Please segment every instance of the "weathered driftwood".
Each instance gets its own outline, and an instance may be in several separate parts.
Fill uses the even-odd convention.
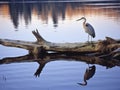
[[[49,42],[43,39],[41,35],[39,33],[37,29],[36,31],[32,31],[32,32],[36,38],[38,40],[35,42],[30,42],[26,41],[14,40],[4,39],[0,39],[0,44],[6,46],[13,47],[22,48],[30,51],[29,52],[29,53],[34,55],[38,55],[42,53],[42,54],[48,52],[48,51],[52,51],[56,52],[69,54],[70,53],[74,54],[75,53],[86,54],[97,53],[98,56],[99,54],[99,56],[103,54],[110,55],[108,54],[112,55],[113,54],[109,54],[113,51],[118,48],[120,48],[120,40],[115,40],[109,37],[106,37],[106,40],[98,41],[90,43],[85,42],[87,43],[57,43]],[[105,56],[101,57],[104,58],[104,57]]]
[[[48,51],[63,52],[93,52],[97,51],[95,49],[95,47],[93,47],[87,43],[57,43],[49,42],[43,39],[40,35],[37,30],[32,32],[36,38],[38,40],[35,42],[30,42],[17,40],[1,39],[0,40],[0,44],[4,45],[5,46],[14,47],[26,49],[30,51],[30,53],[37,54],[41,53],[42,50],[42,52],[44,51]],[[95,42],[94,45],[96,44]]]

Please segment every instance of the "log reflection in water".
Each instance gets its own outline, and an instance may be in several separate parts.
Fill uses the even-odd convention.
[[[107,60],[108,59],[101,58],[94,56],[88,56],[84,55],[82,56],[79,54],[70,54],[54,53],[47,53],[44,55],[36,56],[29,54],[28,54],[24,56],[16,57],[4,58],[0,60],[0,65],[3,64],[17,63],[30,62],[38,62],[40,64],[45,64],[52,61],[57,61],[61,60],[70,61],[78,61],[87,63],[92,64],[97,64],[102,66],[106,66],[107,68],[111,68],[115,66],[120,66],[120,61],[115,59],[111,59]]]
[[[4,58],[0,60],[0,65],[5,64],[17,63],[30,62],[37,62],[39,65],[38,69],[35,71],[34,75],[37,77],[39,77],[44,67],[48,62],[55,61],[63,60],[68,61],[75,61],[84,62],[90,64],[97,64],[102,66],[106,66],[107,68],[111,68],[115,66],[120,66],[120,61],[118,60],[113,59],[109,60],[108,60],[101,58],[93,56],[82,56],[79,54],[70,54],[54,53],[46,53],[46,54],[38,56],[36,56],[29,54],[24,56],[16,57],[8,58]],[[86,80],[88,80],[93,77],[93,76],[95,73],[96,68],[94,65],[92,66],[87,69],[86,70],[85,74],[84,75],[84,81],[87,82]],[[83,84],[86,85],[87,85],[87,83]],[[90,77],[86,77],[86,75],[88,76]]]

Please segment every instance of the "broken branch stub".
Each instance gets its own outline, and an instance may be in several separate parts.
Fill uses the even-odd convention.
[[[33,34],[36,38],[38,43],[39,42],[40,44],[44,44],[46,42],[39,33],[37,29],[35,30],[37,31],[32,31]]]

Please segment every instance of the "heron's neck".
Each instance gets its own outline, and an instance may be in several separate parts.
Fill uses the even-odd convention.
[[[80,85],[85,86],[87,85],[87,81],[85,80],[84,79],[84,83],[80,83]]]
[[[84,85],[87,85],[87,81],[85,79],[84,81]]]
[[[84,18],[84,23],[83,21],[84,25],[86,22],[86,18]]]

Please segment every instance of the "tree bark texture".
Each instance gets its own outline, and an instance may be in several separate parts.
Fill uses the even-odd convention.
[[[109,37],[106,37],[106,40],[104,40],[88,43],[89,42],[81,43],[83,42],[79,43],[81,42],[75,43],[77,42],[73,43],[56,43],[47,41],[42,37],[38,31],[37,29],[36,31],[32,31],[33,35],[36,37],[37,41],[33,42],[24,41],[18,40],[2,39],[0,39],[0,44],[5,46],[14,47],[21,48],[25,49],[29,51],[29,54],[38,55],[42,53],[43,54],[44,52],[44,54],[49,52],[50,51],[60,53],[64,53],[68,54],[72,53],[73,54],[77,53],[82,54],[95,55],[103,58],[107,56],[112,56],[116,54],[117,53],[119,58],[120,53],[120,49],[119,51],[120,45],[120,40],[116,40]],[[119,50],[117,52],[113,52],[117,49]]]

